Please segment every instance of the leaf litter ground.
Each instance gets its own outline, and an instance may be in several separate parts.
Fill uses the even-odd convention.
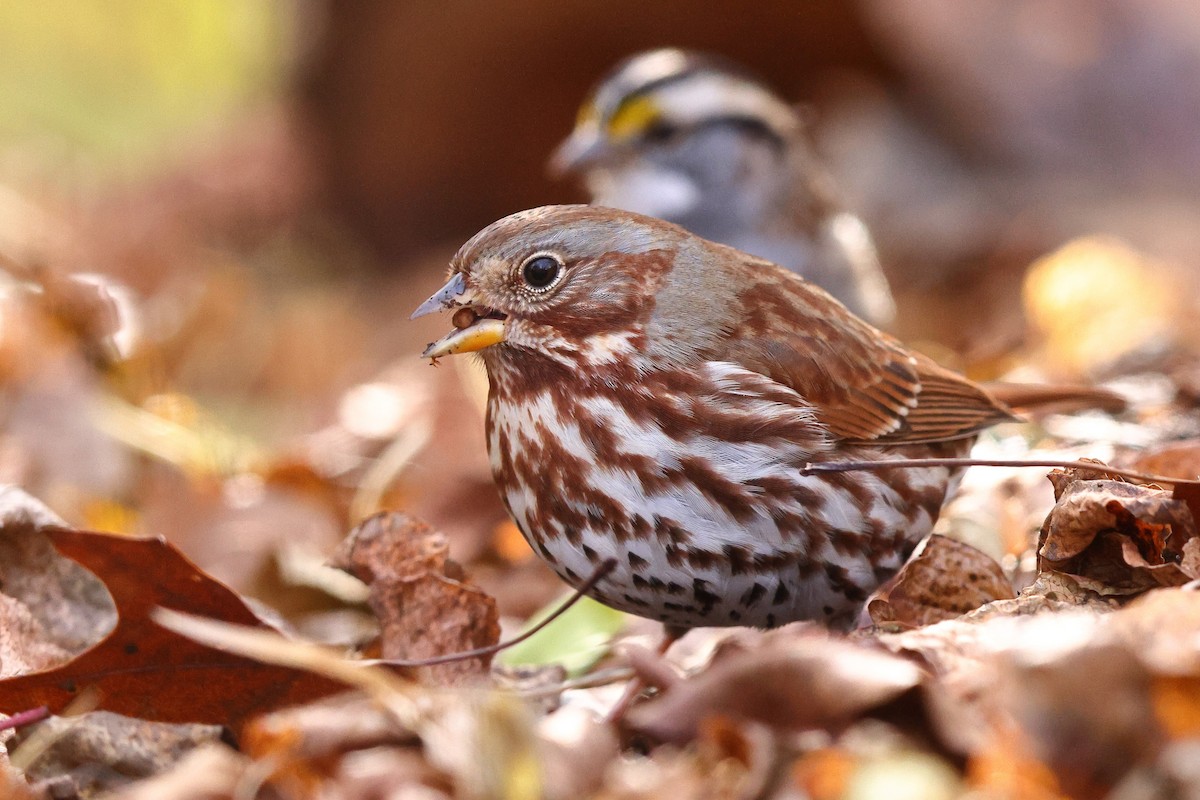
[[[5,793],[12,796],[433,798],[918,797],[1179,797],[1200,788],[1200,553],[1196,525],[1200,502],[1191,488],[1138,484],[1095,469],[973,469],[927,545],[868,605],[856,631],[843,637],[803,623],[771,631],[694,630],[662,658],[652,650],[660,629],[586,603],[511,654],[413,670],[387,664],[492,644],[563,591],[506,522],[488,478],[479,419],[480,375],[466,366],[430,369],[395,354],[419,352],[424,330],[395,324],[393,311],[428,293],[423,285],[334,291],[327,279],[285,291],[185,240],[177,244],[173,280],[107,279],[11,264],[0,335],[0,374],[9,400],[0,471],[12,485],[0,497],[0,711],[12,715],[45,707],[50,719],[6,731]],[[1043,299],[1021,360],[1059,364],[1064,379],[1103,374],[1132,401],[1127,412],[1056,416],[999,430],[977,448],[983,457],[1094,457],[1146,472],[1195,478],[1200,469],[1200,428],[1190,327],[1180,322],[1176,349],[1137,373],[1082,350]],[[650,689],[617,726],[601,719],[635,674]],[[1078,268],[1070,253],[1110,246],[1090,240],[1048,258],[1056,270]],[[331,334],[319,347],[303,331],[314,326]],[[52,251],[44,263],[71,263]]]

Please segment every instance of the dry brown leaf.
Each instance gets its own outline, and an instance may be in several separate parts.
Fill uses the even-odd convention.
[[[1189,439],[1156,446],[1140,453],[1128,463],[1128,468],[1144,473],[1188,479],[1200,478],[1200,439]]]
[[[1043,525],[1038,545],[1039,569],[1067,572],[1097,583],[1111,594],[1135,594],[1159,586],[1179,586],[1199,576],[1185,572],[1181,562],[1186,543],[1197,535],[1196,525],[1188,505],[1163,489],[1094,477],[1085,470],[1055,471],[1049,474],[1058,500]]]
[[[1151,702],[1149,673],[1126,641],[1114,632],[1116,615],[1066,610],[1029,616],[987,616],[972,624],[964,617],[915,630],[880,637],[888,645],[923,656],[939,679],[935,685],[948,691],[960,724],[967,723],[968,754],[975,759],[973,781],[1002,786],[1013,783],[1013,776],[997,763],[1010,758],[1025,765],[1022,769],[1031,779],[1031,796],[1053,796],[1056,791],[1079,797],[1102,796],[1136,765],[1154,754],[1164,739]],[[964,709],[975,709],[974,717],[962,713]]]
[[[775,637],[764,641],[761,647],[720,658],[700,674],[671,687],[659,697],[632,709],[626,718],[630,727],[659,741],[686,742],[695,737],[703,720],[716,715],[758,722],[780,729],[837,728],[897,699],[922,684],[922,672],[912,661],[844,640],[807,636],[800,638]]]
[[[48,527],[63,525],[63,521],[37,500],[15,487],[0,487],[0,654],[0,676],[9,676],[46,668],[65,661],[90,646],[112,629],[116,621],[115,608],[102,583],[80,565],[56,552],[42,532]],[[9,713],[24,709],[6,708]]]
[[[187,752],[203,744],[216,742],[222,736],[222,728],[216,725],[172,724],[130,718],[107,712],[99,711],[76,717],[53,717],[39,724],[20,729],[15,739],[18,745],[31,735],[49,736],[49,748],[25,772],[31,783],[52,786],[52,795],[59,796],[68,786],[74,794],[87,797],[115,789],[136,779],[158,774],[174,764]]]
[[[382,658],[396,660],[418,659],[466,651],[495,644],[501,635],[495,601],[483,591],[462,580],[461,568],[449,559],[449,546],[445,536],[406,514],[385,512],[366,519],[350,533],[333,561],[370,585],[369,603],[380,621]],[[420,674],[432,682],[458,684],[475,680],[487,674],[489,656],[420,669]]]
[[[1125,638],[1143,661],[1153,670],[1167,674],[1184,674],[1200,676],[1200,593],[1192,589],[1166,588],[1146,594],[1131,602],[1113,618],[1117,632]]]
[[[236,797],[238,788],[248,786],[245,775],[252,769],[251,762],[228,747],[220,744],[201,745],[188,753],[171,769],[151,778],[138,781],[119,790],[109,796],[109,800],[225,800]]]
[[[1015,594],[1008,579],[997,562],[973,546],[939,535],[933,535],[901,569],[899,573],[868,602],[867,608],[872,621],[878,624],[888,622],[918,627],[962,615],[994,600],[1015,598]]]
[[[996,654],[1021,644],[1021,624],[1030,616],[1060,618],[1082,625],[1115,607],[1115,601],[1103,597],[1084,587],[1072,576],[1051,572],[1042,574],[1015,598],[995,601],[963,616],[908,631],[878,635],[877,641],[891,650],[922,662],[937,679],[929,684],[926,701],[931,720],[940,739],[960,752],[975,753],[981,749],[995,746],[993,725],[996,718],[995,689],[1000,677]]]
[[[986,627],[992,620],[1031,616],[1045,613],[1081,611],[1102,613],[1114,610],[1117,606],[1115,601],[1098,594],[1074,576],[1055,572],[1043,572],[1014,598],[997,600],[959,617],[914,630],[880,634],[876,640],[893,650],[921,657],[945,684],[953,686],[959,677],[966,678],[971,686],[982,676],[973,674],[973,668],[989,651],[989,641],[994,634]]]
[[[334,697],[261,716],[248,725],[242,743],[243,751],[258,761],[267,761],[275,765],[272,782],[291,796],[304,797],[317,796],[323,788],[337,780],[343,757],[353,751],[381,747],[413,748],[420,746],[416,735],[399,724],[395,716],[363,694],[346,693]]]
[[[66,663],[45,671],[25,674],[0,681],[0,710],[13,712],[46,704],[53,712],[63,709],[80,690],[93,685],[102,692],[101,708],[125,715],[170,722],[207,722],[239,729],[248,717],[272,708],[327,695],[342,688],[340,684],[302,670],[264,664],[202,645],[162,628],[151,620],[150,613],[160,605],[245,625],[268,628],[234,592],[201,571],[165,540],[131,538],[59,528],[47,528],[43,532],[60,552],[83,565],[103,580],[119,612],[116,627],[100,642]]]
[[[1155,717],[1151,698],[1149,674],[1132,647],[1113,632],[1117,615],[1084,618],[1077,615],[1042,615],[1033,619],[1013,620],[1015,634],[997,654],[999,678],[995,688],[997,704],[1014,719],[1026,736],[1032,755],[1052,770],[1065,794],[1074,797],[1103,797],[1135,766],[1154,755],[1163,743],[1163,732]]]
[[[1193,520],[1200,521],[1200,485],[1185,483],[1179,483],[1174,486],[1172,493],[1172,498],[1186,504],[1191,513]]]

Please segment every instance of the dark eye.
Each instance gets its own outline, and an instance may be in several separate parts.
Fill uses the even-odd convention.
[[[537,255],[526,261],[522,268],[522,277],[526,284],[533,289],[543,289],[548,287],[558,278],[562,265],[560,261],[551,255]]]
[[[663,144],[674,138],[679,131],[677,127],[660,122],[658,122],[647,128],[643,134],[643,137],[646,142],[653,144]]]

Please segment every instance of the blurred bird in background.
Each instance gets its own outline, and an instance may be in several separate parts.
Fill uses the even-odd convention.
[[[699,235],[783,265],[826,289],[856,314],[879,326],[887,326],[895,316],[895,305],[870,236],[861,219],[839,206],[831,183],[816,157],[798,112],[736,64],[704,54],[676,49],[658,49],[635,55],[618,64],[583,103],[574,130],[553,155],[550,166],[554,174],[581,176],[595,205],[625,209],[674,222]]]

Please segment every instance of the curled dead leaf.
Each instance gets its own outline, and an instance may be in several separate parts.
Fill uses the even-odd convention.
[[[1072,614],[1047,615],[1011,620],[1014,635],[996,653],[999,680],[995,686],[996,702],[1015,720],[1024,734],[1035,757],[1052,770],[1062,791],[1070,797],[1103,797],[1134,767],[1157,752],[1163,742],[1163,731],[1154,714],[1149,675],[1134,649],[1113,632],[1119,612],[1113,615],[1088,617]]]
[[[1136,594],[1158,586],[1179,586],[1200,576],[1193,572],[1195,558],[1184,565],[1182,557],[1198,531],[1189,505],[1169,491],[1154,486],[1142,486],[1086,474],[1083,470],[1056,471],[1049,474],[1058,500],[1042,526],[1038,548],[1039,571],[1054,570],[1073,574],[1094,582],[1111,594]]]
[[[997,562],[979,550],[965,543],[939,535],[932,535],[897,574],[868,601],[867,608],[871,620],[877,624],[894,623],[917,627],[962,615],[994,600],[1015,598],[1012,585]]]
[[[350,532],[332,562],[370,585],[369,604],[380,621],[382,658],[400,660],[419,659],[466,651],[497,643],[500,633],[498,612],[493,598],[464,580],[461,568],[449,558],[449,546],[445,536],[419,521],[402,513],[383,512],[367,519]],[[487,673],[490,655],[420,669],[420,674],[434,683],[460,683],[476,680]]]

